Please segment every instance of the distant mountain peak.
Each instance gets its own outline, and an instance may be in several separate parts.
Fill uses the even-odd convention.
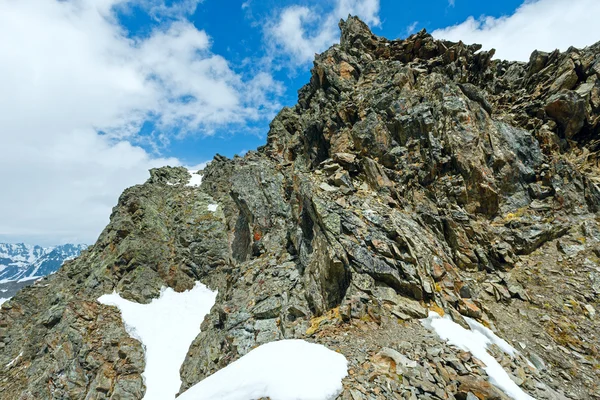
[[[81,251],[88,247],[84,244],[68,244],[46,247],[21,243],[0,243],[0,282],[27,280],[48,275],[55,272],[62,265],[64,261],[77,257]]]

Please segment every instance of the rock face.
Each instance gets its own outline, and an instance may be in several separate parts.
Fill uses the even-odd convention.
[[[284,338],[306,338],[342,352],[351,364],[341,399],[503,399],[507,396],[489,383],[478,359],[442,342],[419,324],[429,309],[446,314],[463,325],[461,314],[480,320],[514,345],[522,353],[513,359],[492,347],[495,356],[524,391],[539,399],[600,398],[598,298],[600,291],[599,161],[600,45],[558,53],[533,52],[529,63],[491,60],[493,52],[478,51],[481,46],[435,40],[423,31],[405,40],[390,41],[373,35],[358,18],[341,21],[341,42],[316,58],[310,83],[301,89],[297,106],[283,109],[271,124],[266,146],[231,160],[218,155],[203,172],[202,187],[186,186],[190,175],[182,168],[153,169],[149,181],[125,191],[97,243],[57,273],[21,291],[0,310],[0,367],[9,364],[0,374],[0,399],[140,399],[143,395],[143,348],[124,331],[117,309],[98,304],[97,297],[115,290],[130,300],[147,304],[165,286],[186,291],[198,280],[219,291],[218,298],[181,366],[182,391],[263,343]]]

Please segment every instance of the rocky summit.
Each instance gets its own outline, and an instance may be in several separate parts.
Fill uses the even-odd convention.
[[[341,42],[315,58],[310,82],[300,90],[297,106],[283,109],[271,123],[266,145],[234,160],[217,155],[203,172],[201,186],[190,186],[188,170],[168,167],[152,170],[149,181],[124,191],[97,243],[52,275],[21,291],[0,310],[0,399],[141,399],[144,394],[144,348],[126,332],[118,308],[99,304],[98,297],[115,291],[130,301],[147,304],[167,286],[181,293],[199,281],[218,291],[217,301],[203,322],[180,370],[182,392],[265,342],[298,337],[344,354],[349,366],[339,399],[508,399],[508,395],[489,380],[481,360],[441,339],[421,322],[432,310],[469,329],[463,315],[479,321],[518,350],[512,357],[493,344],[489,351],[525,393],[536,399],[600,399],[600,135],[600,43],[584,49],[533,53],[528,63],[494,60],[494,51],[481,51],[481,46],[437,40],[423,31],[401,41],[374,36],[362,21],[352,17],[340,22]]]

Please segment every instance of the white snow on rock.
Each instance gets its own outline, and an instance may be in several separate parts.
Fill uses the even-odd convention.
[[[448,316],[442,318],[439,314],[430,311],[428,318],[422,320],[423,325],[427,328],[435,331],[438,336],[443,340],[447,340],[449,344],[453,345],[464,351],[468,351],[476,358],[483,362],[485,365],[484,369],[488,375],[491,383],[506,393],[507,395],[516,400],[535,400],[525,392],[517,385],[512,380],[508,374],[498,362],[487,350],[488,346],[496,343],[503,351],[512,356],[516,353],[516,350],[505,341],[497,336],[492,331],[475,321],[469,318],[465,318],[471,330],[465,329],[451,320]]]
[[[328,400],[336,398],[342,390],[342,380],[347,374],[347,361],[344,356],[321,345],[299,340],[283,340],[262,345],[184,392],[177,400],[244,400],[269,397],[273,400]],[[98,301],[103,304],[115,306],[120,309],[123,321],[128,333],[142,343],[145,349],[146,367],[143,375],[146,386],[145,400],[174,400],[181,385],[179,371],[191,343],[200,331],[200,324],[215,302],[216,294],[199,282],[192,290],[181,293],[163,288],[160,297],[149,304],[140,304],[123,299],[116,293],[101,296]]]
[[[503,351],[513,357],[517,354],[517,350],[513,347],[507,342],[503,339],[499,337],[495,334],[488,328],[471,318],[467,317],[463,317],[471,329],[472,330],[480,333],[489,339],[490,345],[495,344]]]
[[[20,283],[32,280],[36,280],[36,281],[41,279],[45,277],[43,276],[37,276],[33,275],[35,276],[30,276],[17,280],[18,283]]]
[[[324,400],[335,399],[342,390],[342,380],[347,374],[347,361],[344,356],[321,345],[299,340],[282,340],[261,345],[244,356],[195,385],[179,396],[176,400],[246,400],[267,397],[273,400]]]
[[[212,212],[216,212],[216,211],[218,207],[218,205],[216,204],[209,204],[208,206],[208,210]]]
[[[8,301],[9,300],[11,299],[9,298],[0,298],[0,306],[4,303]]]
[[[200,331],[200,325],[214,304],[218,292],[213,292],[201,283],[197,283],[194,288],[186,292],[178,293],[170,288],[163,288],[159,297],[148,304],[140,304],[123,299],[116,293],[101,296],[98,301],[103,304],[116,306],[120,309],[123,321],[128,333],[142,343],[145,349],[146,366],[143,376],[146,387],[145,400],[173,400],[180,389],[181,383],[179,371],[191,343]]]
[[[201,185],[202,179],[202,175],[201,175],[197,173],[199,171],[187,170],[190,175],[190,180],[186,186],[194,187],[198,187]]]
[[[23,354],[23,352],[19,352],[21,353],[11,361],[5,365],[6,368],[10,368],[12,365],[16,363]]]

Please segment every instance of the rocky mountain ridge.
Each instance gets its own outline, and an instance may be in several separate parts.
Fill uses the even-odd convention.
[[[447,315],[468,329],[462,315],[477,319],[521,351],[514,358],[493,347],[494,356],[522,389],[537,399],[600,399],[599,336],[600,253],[599,186],[600,45],[553,53],[534,52],[528,63],[493,60],[493,52],[480,51],[480,46],[436,40],[423,31],[404,40],[389,40],[373,35],[362,21],[352,17],[341,23],[341,42],[315,58],[311,82],[301,89],[297,106],[283,109],[271,124],[266,146],[237,158],[216,157],[203,172],[201,187],[187,186],[191,176],[182,167],[154,169],[149,180],[124,192],[98,242],[53,275],[20,292],[0,310],[0,388],[1,399],[142,399],[144,358],[142,345],[127,334],[116,308],[98,304],[97,298],[115,290],[123,297],[143,304],[152,301],[164,285],[183,292],[199,280],[218,291],[217,302],[205,320],[181,367],[182,391],[262,344],[282,338],[305,338],[343,353],[350,363],[341,399],[507,399],[507,395],[489,382],[480,360],[444,342],[420,323],[430,310]]]
[[[78,256],[81,251],[88,247],[87,245],[79,244],[69,244],[47,247],[43,247],[36,245],[0,243],[0,281],[6,282],[45,276],[57,271],[64,261]]]

